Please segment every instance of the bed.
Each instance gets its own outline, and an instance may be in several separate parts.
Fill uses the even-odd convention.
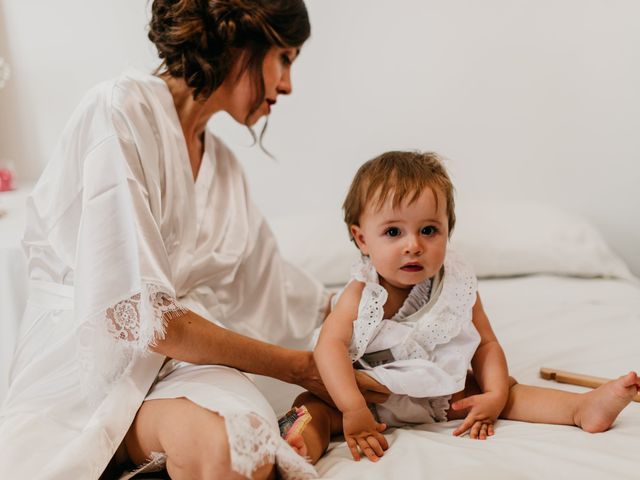
[[[494,329],[506,352],[511,373],[519,382],[580,392],[588,390],[582,387],[556,384],[539,378],[539,367],[545,366],[605,377],[614,377],[633,369],[640,370],[640,283],[606,244],[599,233],[582,218],[547,205],[537,204],[499,205],[460,205],[452,246],[472,263],[480,280],[479,290]],[[378,463],[352,461],[344,442],[335,441],[316,467],[321,478],[340,479],[358,478],[377,479],[402,478],[406,480],[427,478],[450,479],[466,478],[517,479],[559,478],[601,479],[606,478],[640,478],[640,403],[631,403],[608,432],[590,435],[574,427],[529,424],[502,420],[497,423],[495,436],[485,441],[452,437],[457,421],[387,431],[390,448]],[[346,229],[340,222],[339,212],[315,212],[308,215],[271,218],[270,223],[286,257],[316,276],[330,288],[337,288],[348,279],[349,266],[358,253],[346,238]],[[286,411],[299,388],[262,377],[254,377],[278,413]],[[2,354],[6,360],[9,343],[5,335]],[[21,305],[12,305],[12,312],[21,310]]]
[[[545,204],[477,204],[460,206],[457,225],[451,245],[472,263],[480,280],[479,291],[493,327],[504,348],[512,375],[521,383],[584,392],[587,388],[553,382],[540,378],[539,369],[543,366],[611,378],[640,368],[640,283],[606,244],[599,233],[583,218]],[[452,433],[459,421],[388,431],[389,449],[378,463],[352,460],[344,442],[335,441],[316,467],[322,478],[413,479],[429,478],[450,479],[466,478],[517,479],[561,478],[601,479],[605,478],[640,479],[640,403],[631,402],[608,432],[590,435],[575,427],[535,424],[499,420],[495,436],[485,441],[453,437]],[[276,218],[271,222],[285,255],[306,268],[329,285],[338,286],[346,280],[347,266],[355,257],[355,248],[346,241],[346,229],[339,221],[339,213],[318,213],[314,215]],[[286,409],[286,394],[280,389],[271,399],[277,411]]]

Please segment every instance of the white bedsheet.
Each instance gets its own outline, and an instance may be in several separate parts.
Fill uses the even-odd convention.
[[[323,478],[405,479],[525,479],[560,478],[601,479],[605,478],[640,479],[640,404],[632,402],[608,432],[590,435],[574,427],[533,424],[499,420],[495,436],[485,441],[453,437],[452,432],[459,421],[390,431],[387,436],[391,446],[383,458],[375,464],[366,460],[354,462],[343,442],[334,442],[316,467]],[[581,392],[589,389],[550,382],[539,378],[539,367],[544,366],[605,377],[615,377],[632,369],[640,370],[640,352],[638,345],[640,330],[640,286],[629,281],[543,276],[530,276],[480,281],[480,293],[494,329],[506,352],[511,373],[519,382]]]
[[[378,463],[352,461],[344,442],[334,442],[317,467],[322,478],[359,479],[505,479],[575,478],[586,479],[640,479],[640,403],[632,403],[621,415],[610,431],[593,435],[572,427],[528,424],[500,420],[497,425],[495,436],[484,442],[451,436],[458,421],[387,432],[391,447]],[[632,369],[640,370],[640,284],[624,280],[587,279],[538,275],[480,281],[480,293],[494,328],[506,352],[511,373],[522,383],[559,388],[571,391],[584,391],[588,389],[545,381],[538,377],[539,367],[544,366],[605,377],[615,377]],[[24,262],[23,258],[6,251],[0,272],[3,276],[0,292],[5,298],[0,336],[0,401],[6,387],[6,374],[25,293],[14,295],[10,291],[24,292],[26,283],[23,266],[17,271],[8,267],[8,261]],[[267,394],[277,413],[285,412],[299,388],[259,376],[257,381]],[[5,217],[1,237],[6,240],[3,246],[19,251],[18,227]],[[303,243],[306,251],[321,252],[325,250]],[[294,253],[284,248],[290,258]],[[301,266],[310,267],[303,260]]]

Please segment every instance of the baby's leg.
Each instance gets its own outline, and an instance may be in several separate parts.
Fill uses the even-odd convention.
[[[310,413],[312,419],[303,431],[302,436],[306,445],[307,452],[307,456],[311,459],[311,463],[316,464],[328,446],[332,436],[342,433],[342,416],[339,410],[330,406],[319,398],[308,392],[304,392],[295,399],[293,405],[297,407],[304,405]]]
[[[605,384],[592,391],[581,394],[546,388],[516,384],[511,387],[508,402],[500,417],[506,419],[540,423],[562,424],[579,426],[584,430],[592,433],[605,431],[610,427],[619,414],[629,403],[638,392],[640,385],[640,379],[634,371],[626,375]]]

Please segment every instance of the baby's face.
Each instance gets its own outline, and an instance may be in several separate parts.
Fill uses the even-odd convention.
[[[409,204],[407,199],[398,208],[393,208],[391,197],[378,211],[368,205],[360,219],[360,226],[351,226],[352,234],[363,254],[370,256],[371,260],[379,275],[390,284],[398,288],[410,288],[416,284],[435,275],[443,265],[448,239],[448,222],[446,198],[441,192],[426,187],[415,202]]]

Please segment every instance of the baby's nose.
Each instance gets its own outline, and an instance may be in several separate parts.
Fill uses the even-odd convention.
[[[422,253],[423,249],[422,245],[417,236],[411,236],[407,238],[407,243],[405,247],[405,253],[410,254],[418,255]]]

